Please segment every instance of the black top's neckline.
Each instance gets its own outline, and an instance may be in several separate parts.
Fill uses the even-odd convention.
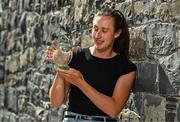
[[[89,48],[86,48],[86,52],[85,50],[87,56],[93,59],[102,60],[106,61],[115,59],[120,56],[118,55],[120,54],[116,54],[115,56],[108,58],[103,58],[92,55]]]

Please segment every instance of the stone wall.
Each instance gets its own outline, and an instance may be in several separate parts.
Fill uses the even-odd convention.
[[[179,9],[180,5],[180,0],[93,0],[0,0],[0,85],[0,122],[55,122],[60,119],[64,107],[63,106],[56,110],[51,109],[48,96],[48,91],[55,73],[45,64],[49,63],[45,59],[43,49],[50,43],[52,32],[60,31],[68,35],[71,40],[72,45],[78,45],[85,47],[92,44],[90,37],[93,14],[100,8],[109,6],[121,10],[124,14],[127,20],[129,27],[131,41],[130,46],[130,56],[132,61],[136,63],[138,69],[137,78],[135,82],[133,91],[130,97],[126,107],[135,112],[141,117],[135,120],[132,114],[127,114],[123,121],[134,121],[147,122],[151,121],[180,122],[180,48],[180,13]]]

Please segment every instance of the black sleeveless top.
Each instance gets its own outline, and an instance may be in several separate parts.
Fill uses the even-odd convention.
[[[136,66],[131,61],[124,57],[119,55],[117,55],[113,57],[108,59],[104,59],[96,57],[92,55],[91,54],[89,48],[80,49],[80,47],[75,53],[74,51],[73,57],[69,65],[72,68],[74,68],[80,71],[86,81],[90,85],[98,91],[106,95],[111,96],[112,96],[114,88],[119,77],[123,75],[136,70]],[[73,85],[71,85],[70,90],[69,96],[68,111],[69,111],[81,114],[102,116],[108,116],[98,108],[82,93],[80,89]]]

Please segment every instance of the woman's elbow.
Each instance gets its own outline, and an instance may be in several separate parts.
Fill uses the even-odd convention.
[[[63,104],[63,99],[61,99],[50,97],[50,101],[52,109],[53,108],[57,108]]]
[[[52,102],[51,100],[51,107],[54,109],[56,109],[60,106],[62,105],[60,103]]]
[[[108,114],[112,119],[116,119],[118,117],[119,113],[119,111],[114,110],[114,111]]]

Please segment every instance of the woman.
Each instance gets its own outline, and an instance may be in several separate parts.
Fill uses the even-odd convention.
[[[96,14],[93,20],[92,34],[92,38],[94,42],[93,46],[87,48],[74,50],[72,59],[69,65],[71,69],[67,70],[57,70],[57,73],[49,92],[50,100],[53,107],[58,107],[63,104],[69,91],[69,99],[68,108],[65,114],[63,122],[70,122],[74,121],[81,122],[93,122],[98,121],[107,122],[111,121],[115,122],[118,121],[117,115],[120,113],[128,99],[135,77],[136,66],[128,59],[129,41],[129,36],[128,27],[125,19],[122,13],[118,10],[104,9]],[[53,43],[48,50],[48,58],[52,60],[56,60],[54,56],[58,49]]]

